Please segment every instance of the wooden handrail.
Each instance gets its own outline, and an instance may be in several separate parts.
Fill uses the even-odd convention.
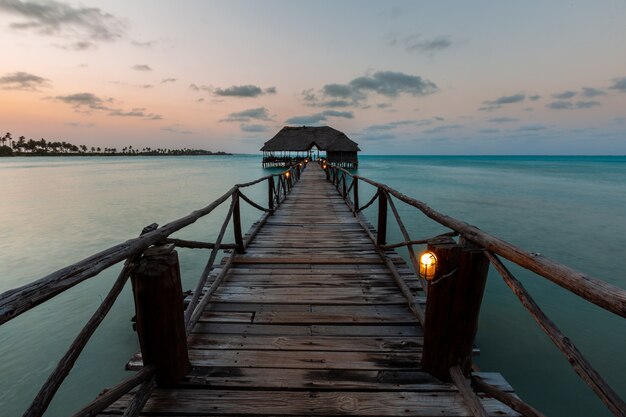
[[[73,414],[72,417],[95,417],[120,398],[134,388],[139,385],[154,378],[155,372],[155,368],[152,366],[146,366],[133,375],[114,387],[108,390],[103,394],[99,396],[93,401],[79,411]]]
[[[508,242],[491,235],[474,226],[438,212],[419,200],[414,199],[384,184],[351,173],[340,167],[331,166],[332,169],[342,171],[375,187],[380,191],[384,191],[401,201],[418,209],[428,217],[445,226],[459,233],[466,239],[523,267],[549,280],[588,301],[604,309],[622,317],[626,317],[626,290],[578,271],[538,254],[526,251]]]
[[[520,413],[525,417],[546,417],[544,414],[529,405],[510,393],[503,391],[492,385],[487,383],[477,376],[472,376],[472,385],[478,390],[499,401],[508,406],[512,409]]]
[[[123,288],[126,282],[133,272],[140,255],[136,255],[127,259],[113,286],[96,311],[89,320],[72,343],[70,347],[50,375],[25,413],[23,417],[39,417],[45,412],[57,391],[73,367],[76,361],[93,334],[110,310]],[[156,224],[144,228],[141,235],[144,235],[155,228]]]
[[[274,177],[281,177],[287,172],[293,172],[293,167],[278,174],[269,175],[250,182],[235,185],[220,197],[204,207],[144,235],[113,246],[45,276],[33,282],[0,294],[0,325],[14,318],[49,299],[110,267],[132,256],[141,253],[150,246],[158,243],[178,231],[210,213],[219,206],[241,188],[249,187]],[[276,203],[280,203],[279,198]]]
[[[573,344],[544,313],[523,286],[497,257],[488,251],[484,251],[486,255],[507,284],[540,327],[549,337],[556,347],[563,353],[574,370],[589,386],[609,409],[617,416],[626,417],[626,404],[613,390]]]
[[[410,237],[406,228],[396,208],[392,198],[388,196],[387,201],[391,209],[398,226],[406,242],[410,242]],[[413,249],[412,244],[409,243],[408,246],[409,257],[413,267],[415,271],[419,271],[419,264],[417,258]],[[428,288],[426,280],[418,273],[417,275],[424,293],[428,295]]]
[[[210,256],[200,277],[193,293],[192,298],[185,311],[185,322],[188,326],[192,314],[197,305],[197,304],[212,268],[215,260],[219,251],[219,246],[223,238],[233,213],[235,207],[236,199],[233,198],[227,214],[218,234],[216,241],[216,247],[212,249]],[[189,326],[186,330],[190,331]]]

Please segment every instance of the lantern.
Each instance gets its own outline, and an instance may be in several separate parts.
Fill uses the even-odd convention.
[[[422,253],[419,259],[419,275],[427,280],[431,280],[435,277],[437,266],[437,259],[434,253],[429,251]]]

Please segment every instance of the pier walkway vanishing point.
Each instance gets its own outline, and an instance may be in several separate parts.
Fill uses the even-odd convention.
[[[188,341],[192,369],[182,383],[173,388],[156,388],[142,411],[147,415],[352,415],[385,416],[467,416],[473,414],[454,384],[442,382],[421,370],[423,330],[371,240],[317,164],[311,164],[282,205],[260,230],[243,255],[238,255],[195,326]],[[418,280],[400,256],[390,249],[388,255],[415,295],[425,302]],[[494,399],[482,398],[481,402],[490,415],[518,415]],[[107,409],[104,415],[120,415],[133,397],[129,395]],[[483,373],[485,380],[507,391],[512,390],[499,374]],[[135,359],[129,365],[137,370],[142,363]]]

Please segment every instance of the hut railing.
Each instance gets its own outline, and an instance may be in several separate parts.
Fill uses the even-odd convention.
[[[573,269],[536,253],[529,252],[483,231],[472,225],[436,211],[424,203],[408,196],[386,185],[352,173],[340,167],[322,162],[320,163],[326,173],[326,177],[336,188],[365,230],[390,269],[395,280],[400,280],[392,262],[385,256],[385,251],[401,247],[408,248],[410,261],[425,293],[433,285],[433,281],[426,283],[419,272],[420,268],[413,246],[435,243],[443,237],[450,239],[454,236],[459,236],[459,242],[467,242],[481,251],[498,272],[539,326],[566,358],[574,370],[615,416],[626,417],[626,404],[606,382],[574,345],[545,314],[523,286],[501,261],[501,257],[552,282],[607,311],[626,318],[626,290]],[[426,216],[451,231],[430,239],[411,239],[395,205],[393,199],[414,207]],[[525,416],[541,416],[542,414],[516,397],[484,382],[477,377],[473,377],[473,386],[504,403]],[[403,241],[387,245],[387,210],[389,206],[403,237]],[[422,311],[403,280],[399,285],[409,302],[410,306],[425,328],[431,320],[426,320]],[[361,215],[362,211],[371,206],[378,201],[376,232],[372,229]],[[359,200],[359,180],[376,188],[374,195],[366,204],[361,206]],[[456,379],[456,367],[452,366],[450,371]],[[454,270],[446,276],[450,276],[458,272]],[[481,293],[477,302],[480,303]]]
[[[9,321],[80,283],[123,261],[123,266],[110,291],[75,339],[46,381],[24,415],[30,417],[42,416],[93,334],[105,317],[124,288],[126,281],[136,273],[140,261],[148,250],[157,251],[165,245],[170,252],[173,247],[211,249],[211,253],[197,284],[191,300],[185,309],[183,325],[187,335],[197,321],[213,293],[224,277],[236,254],[244,253],[247,247],[267,220],[286,198],[293,186],[300,178],[301,171],[307,167],[304,161],[278,174],[268,175],[250,182],[236,185],[207,206],[160,227],[155,223],[144,228],[139,237],[120,243],[26,285],[5,292],[0,295],[0,325]],[[124,395],[139,386],[124,416],[137,416],[158,381],[158,368],[148,364],[143,369],[101,395],[72,416],[77,417],[95,416]],[[214,242],[202,242],[171,238],[169,236],[208,215],[230,198],[230,207]],[[244,237],[241,227],[240,204],[242,200],[264,213]],[[267,181],[268,208],[254,202],[241,191],[246,188]],[[233,251],[207,291],[203,291],[220,249]],[[232,222],[234,243],[222,243],[227,228]]]

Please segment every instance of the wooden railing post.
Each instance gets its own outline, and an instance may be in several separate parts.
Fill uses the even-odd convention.
[[[236,253],[241,254],[245,253],[242,232],[241,223],[240,206],[239,189],[233,195],[234,202],[233,215],[233,226],[234,236],[236,247]]]
[[[437,257],[436,276],[428,283],[428,298],[424,334],[424,349],[422,357],[422,368],[443,381],[451,381],[450,368],[458,365],[466,377],[470,371],[472,350],[478,324],[478,317],[489,266],[489,261],[482,250],[468,244],[457,244],[450,236],[429,240],[428,249]]]
[[[268,179],[268,208],[271,210],[270,215],[273,215],[274,205],[275,190],[274,187],[274,179],[271,175]]]
[[[182,290],[178,257],[173,244],[147,248],[132,278],[136,312],[136,322],[144,366],[149,365],[154,365],[156,369],[156,382],[158,386],[171,386],[179,382],[187,373],[190,369],[184,320],[184,311]]]
[[[342,177],[342,196],[345,200],[347,196],[346,176],[345,172]]]
[[[353,204],[355,217],[359,209],[359,203],[358,184],[358,178],[355,177],[353,180],[354,182],[353,189],[354,195],[353,193],[354,199]]]
[[[300,179],[300,175],[301,171],[300,168],[300,164],[299,164],[297,165],[296,166],[296,180],[299,180]]]
[[[386,245],[387,214],[387,195],[383,192],[379,192],[378,212],[377,233],[377,246]]]

